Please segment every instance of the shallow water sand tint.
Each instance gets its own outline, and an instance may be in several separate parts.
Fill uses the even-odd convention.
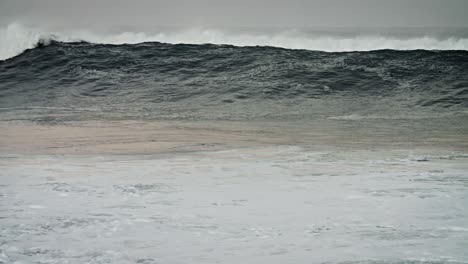
[[[350,138],[299,129],[304,133],[281,133],[274,130],[224,125],[218,127],[201,125],[159,124],[145,125],[136,123],[99,125],[90,123],[86,125],[52,126],[24,125],[24,129],[37,127],[26,134],[32,136],[30,141],[20,142],[23,136],[20,128],[9,143],[2,143],[3,152],[0,161],[1,194],[0,243],[0,260],[6,263],[22,262],[67,263],[183,263],[192,262],[215,263],[308,263],[312,262],[417,263],[467,263],[468,233],[468,155],[460,141],[460,135],[444,141],[433,135],[439,144],[432,145],[425,140],[415,141],[411,144],[392,144],[392,140],[377,142],[365,137]],[[148,136],[160,140],[151,145]],[[136,144],[123,140],[137,137]],[[377,133],[375,139],[387,133]]]

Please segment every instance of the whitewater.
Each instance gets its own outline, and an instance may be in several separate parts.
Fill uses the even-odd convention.
[[[40,123],[11,121],[0,123],[0,210],[0,263],[194,263],[351,263],[374,264],[457,264],[468,263],[468,223],[467,140],[450,122],[434,124],[421,130],[414,130],[415,125],[389,122],[386,127],[367,122],[303,123],[272,122],[268,123],[195,122],[88,121],[84,122]]]
[[[112,31],[104,32],[76,29],[49,29],[15,23],[0,28],[0,263],[90,263],[94,264],[215,263],[468,264],[468,46],[468,35],[464,29],[367,29],[359,30],[337,29],[312,30],[298,29],[208,29],[204,28]]]
[[[293,49],[302,49],[332,52],[355,51],[365,51],[386,49],[401,50],[415,50],[419,49],[432,50],[468,50],[468,36],[466,29],[452,29],[452,34],[437,34],[444,31],[440,29],[413,29],[410,34],[398,34],[388,29],[375,30],[349,29],[322,29],[286,29],[264,30],[259,29],[239,30],[214,29],[199,27],[190,28],[164,29],[155,32],[133,31],[94,32],[86,29],[53,30],[43,27],[26,26],[19,23],[12,23],[0,28],[0,60],[4,60],[17,55],[27,49],[33,48],[40,41],[55,40],[64,42],[83,41],[102,44],[133,44],[147,42],[152,42],[196,44],[228,44],[238,46],[269,46]]]

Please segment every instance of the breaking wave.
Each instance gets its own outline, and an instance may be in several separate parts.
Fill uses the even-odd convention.
[[[252,30],[236,31],[196,28],[183,30],[163,30],[154,33],[132,32],[108,33],[99,33],[83,30],[73,30],[66,32],[45,30],[45,29],[27,27],[20,24],[14,23],[0,29],[0,60],[8,59],[19,54],[25,50],[33,47],[42,39],[52,39],[64,42],[85,41],[100,44],[134,44],[146,42],[159,42],[175,44],[181,43],[190,44],[226,44],[238,46],[268,46],[292,49],[302,49],[332,52],[359,51],[366,51],[386,49],[401,50],[415,50],[419,49],[432,50],[468,50],[468,36],[464,34],[458,35],[416,34],[410,35],[386,34],[375,32],[353,33],[321,30],[321,31],[309,31],[293,29],[287,30],[268,30],[260,31]]]
[[[55,40],[45,39],[34,44],[32,48],[15,57],[0,62],[0,110],[4,119],[6,112],[12,112],[11,118],[20,118],[19,113],[26,111],[64,116],[71,114],[83,119],[98,114],[112,115],[117,117],[223,119],[276,118],[297,119],[323,117],[330,120],[413,119],[466,115],[468,107],[468,51],[389,50],[342,52],[329,52],[268,47],[239,47],[230,45],[196,44],[171,44],[156,42],[114,45],[83,42],[62,42]]]

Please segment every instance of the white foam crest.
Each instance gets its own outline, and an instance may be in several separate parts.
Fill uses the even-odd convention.
[[[41,37],[41,32],[28,30],[28,29],[17,24],[11,24],[4,28],[0,28],[0,60],[6,59],[14,56],[29,48],[33,47]]]
[[[264,33],[252,32],[230,32],[218,30],[198,28],[150,34],[141,32],[126,32],[114,34],[100,34],[85,30],[77,30],[66,32],[54,32],[42,29],[31,28],[15,23],[0,29],[0,60],[9,58],[19,54],[25,50],[33,47],[42,38],[52,38],[65,42],[81,40],[95,43],[110,44],[131,44],[154,41],[177,44],[177,43],[198,44],[210,43],[215,44],[229,44],[239,46],[270,46],[294,49],[300,49],[317,50],[331,52],[356,51],[366,51],[383,49],[406,50],[424,49],[429,50],[468,50],[468,38],[453,37],[437,38],[429,36],[406,38],[401,38],[379,35],[360,35],[349,37],[326,34],[306,34],[302,32],[293,30],[280,32],[268,32]]]

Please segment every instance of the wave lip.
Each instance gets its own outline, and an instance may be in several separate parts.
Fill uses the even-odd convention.
[[[4,28],[0,28],[0,60],[4,60],[20,54],[25,50],[32,48],[42,39],[51,39],[64,42],[85,41],[98,44],[133,44],[147,42],[161,42],[175,44],[183,43],[188,44],[228,44],[238,46],[270,46],[291,49],[297,49],[314,50],[330,52],[361,51],[366,51],[387,49],[398,50],[468,50],[468,34],[438,36],[429,34],[425,35],[402,36],[374,33],[337,34],[333,32],[321,31],[320,32],[295,30],[271,31],[233,31],[197,28],[181,30],[163,31],[154,33],[132,32],[110,33],[97,33],[85,30],[74,30],[66,32],[58,32],[37,28],[30,28],[17,23],[13,23]]]

